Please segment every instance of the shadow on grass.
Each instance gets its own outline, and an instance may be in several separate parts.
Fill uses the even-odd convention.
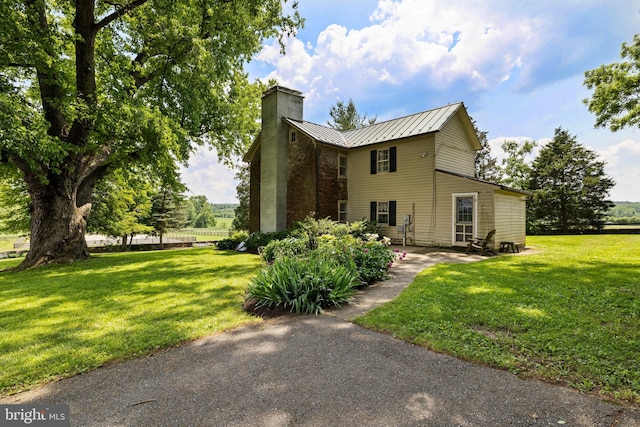
[[[244,292],[252,276],[257,273],[261,265],[259,257],[204,249],[100,255],[87,261],[65,266],[50,266],[22,272],[7,272],[0,274],[0,324],[4,333],[0,343],[0,392],[14,391],[53,378],[75,374],[116,359],[124,359],[257,320],[246,315],[241,309]]]
[[[552,256],[508,256],[489,259],[479,263],[434,266],[420,273],[415,280],[396,300],[357,319],[358,323],[377,330],[385,331],[408,341],[474,361],[485,363],[521,374],[570,385],[584,391],[640,404],[640,360],[637,355],[640,344],[640,263],[630,255],[626,260],[584,256],[566,262]]]

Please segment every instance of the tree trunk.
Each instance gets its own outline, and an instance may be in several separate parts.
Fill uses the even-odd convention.
[[[78,185],[69,176],[59,175],[45,184],[36,179],[29,183],[29,191],[31,198],[31,225],[30,248],[25,260],[20,264],[19,269],[25,269],[49,263],[69,263],[74,261],[89,258],[89,253],[85,238],[86,225],[91,203],[85,203],[78,207],[77,202]]]

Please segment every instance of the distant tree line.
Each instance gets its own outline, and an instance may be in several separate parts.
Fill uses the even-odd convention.
[[[560,232],[565,233],[602,229],[613,204],[608,198],[609,192],[615,183],[604,171],[605,163],[598,160],[597,154],[578,143],[576,136],[561,128],[556,128],[552,141],[539,148],[538,155],[532,161],[528,160],[538,145],[536,141],[524,141],[506,140],[501,147],[507,156],[499,163],[491,156],[490,149],[485,133],[478,132],[483,149],[476,153],[476,177],[527,192],[527,233],[531,234]]]
[[[640,202],[613,202],[615,203],[609,212],[607,219],[607,223],[612,224],[640,224]]]

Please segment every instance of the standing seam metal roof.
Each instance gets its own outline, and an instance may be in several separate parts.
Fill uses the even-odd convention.
[[[370,145],[382,142],[415,136],[439,131],[447,121],[463,104],[457,103],[400,118],[378,123],[347,131],[339,131],[326,126],[316,124],[311,122],[286,119],[287,122],[312,138],[320,142],[347,148],[352,148]]]

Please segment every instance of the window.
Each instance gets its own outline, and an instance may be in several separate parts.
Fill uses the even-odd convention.
[[[383,201],[379,202],[373,201],[370,204],[370,218],[372,221],[376,221],[380,224],[387,224],[390,226],[396,226],[396,201]]]
[[[296,142],[297,140],[297,132],[295,131],[291,131],[290,134],[290,142]]]
[[[345,201],[339,201],[338,204],[339,204],[338,209],[338,220],[341,222],[346,222],[347,220],[347,202]]]
[[[388,202],[378,202],[377,205],[377,219],[378,223],[380,223],[384,224],[388,223],[389,211],[389,206]]]
[[[371,169],[370,173],[375,174],[379,172],[396,172],[397,168],[397,152],[396,147],[389,147],[389,148],[371,151]]]
[[[347,157],[343,155],[339,155],[339,159],[338,176],[341,177],[346,177],[347,175]]]
[[[380,172],[388,172],[389,170],[389,151],[388,149],[384,149],[382,150],[378,150],[377,161],[377,171]]]

